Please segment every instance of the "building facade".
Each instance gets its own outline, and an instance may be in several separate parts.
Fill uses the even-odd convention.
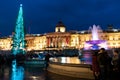
[[[0,38],[0,50],[11,50],[12,46],[12,41],[10,37],[3,37],[5,38]]]
[[[92,40],[92,37],[91,32],[90,34],[87,30],[85,31],[72,31],[66,32],[66,28],[62,22],[61,21],[56,25],[55,30],[55,32],[48,33],[44,34],[26,34],[25,38],[26,42],[26,49],[27,51],[36,50],[57,49],[71,48],[75,48],[79,49],[84,48],[86,40],[87,41]],[[100,35],[101,38],[100,39],[108,41],[107,42],[108,49],[109,48],[120,48],[120,30],[116,29],[111,29],[103,31],[102,35]],[[0,38],[0,50],[11,50],[12,46],[12,37],[8,37],[4,38]]]

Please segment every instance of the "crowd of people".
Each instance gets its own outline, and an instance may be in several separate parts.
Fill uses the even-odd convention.
[[[120,80],[120,75],[119,77],[120,69],[120,54],[118,50],[113,50],[113,54],[111,57],[109,54],[104,48],[102,48],[98,51],[94,51],[93,53],[92,60],[92,66],[93,74],[95,78],[95,80]]]

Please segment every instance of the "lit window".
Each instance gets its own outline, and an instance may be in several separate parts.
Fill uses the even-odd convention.
[[[110,43],[106,43],[109,45],[110,45]]]
[[[116,43],[113,43],[113,45],[116,45]]]

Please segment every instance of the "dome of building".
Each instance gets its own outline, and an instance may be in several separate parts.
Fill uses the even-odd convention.
[[[65,25],[61,22],[63,21],[59,21],[57,25],[56,24],[55,32],[65,32],[66,30]]]
[[[57,25],[55,26],[58,27],[65,27],[65,26],[62,21],[59,21]]]

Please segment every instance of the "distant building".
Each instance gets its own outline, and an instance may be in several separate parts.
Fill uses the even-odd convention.
[[[11,47],[12,41],[10,37],[3,37],[5,38],[0,38],[0,50],[11,50],[12,46]]]
[[[44,34],[26,34],[25,38],[26,40],[26,49],[27,51],[36,50],[55,49],[73,48],[79,48],[77,49],[84,48],[84,46],[85,42],[91,40],[92,36],[89,32],[88,30],[84,31],[72,31],[72,30],[68,32],[67,33],[66,28],[64,24],[60,21],[60,23],[59,21],[55,28],[55,32],[48,33]],[[103,35],[100,35],[100,36],[102,40],[106,40],[107,42],[108,48],[120,48],[120,30],[118,29],[114,29],[113,27],[109,27],[109,29],[103,31]],[[8,37],[2,38],[0,38],[0,50],[11,50],[12,46],[12,36]]]

